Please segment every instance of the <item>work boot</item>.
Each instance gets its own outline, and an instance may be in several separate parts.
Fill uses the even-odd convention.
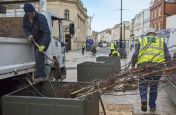
[[[34,85],[35,84],[40,82],[48,80],[47,79],[47,77],[40,77],[33,79],[33,81]]]
[[[156,110],[156,108],[150,108],[150,112],[155,112]]]
[[[141,109],[144,113],[145,112],[147,111],[147,101],[142,101],[141,104]]]

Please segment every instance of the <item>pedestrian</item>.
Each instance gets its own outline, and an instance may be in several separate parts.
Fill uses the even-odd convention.
[[[111,52],[110,52],[109,56],[118,57],[120,57],[120,54],[118,50],[117,49],[117,45],[116,47],[115,43],[112,42],[110,45]]]
[[[43,53],[43,52],[47,50],[51,40],[51,34],[47,21],[46,17],[44,15],[37,12],[32,4],[28,3],[25,3],[23,8],[25,13],[23,19],[23,29],[28,38],[28,41],[31,42],[34,40],[39,44],[39,47],[37,47],[35,46],[34,50],[35,60],[36,72],[36,76],[34,80],[34,82],[37,82],[48,79],[47,78],[47,76],[45,72],[45,57]]]
[[[95,57],[97,51],[96,46],[94,43],[91,50],[92,54],[91,57]]]
[[[131,44],[130,48],[130,52],[132,50],[133,46],[133,44]]]
[[[166,61],[170,61],[171,59],[168,49],[164,41],[164,38],[161,38],[157,36],[157,34],[153,28],[150,28],[147,33],[147,35],[143,38],[139,38],[139,41],[137,45],[136,46],[135,51],[132,57],[132,70],[135,65],[137,62],[137,67],[143,67],[143,68],[149,65],[158,64],[162,63]],[[151,113],[156,111],[156,103],[157,95],[158,81],[159,81],[161,77],[160,75],[156,75],[154,76],[148,76],[144,78],[145,77],[140,76],[139,81],[139,89],[141,101],[141,110],[145,112],[146,110],[147,112],[147,103],[148,103],[150,108]],[[149,104],[147,100],[147,88],[150,87],[149,98]],[[152,69],[152,70],[155,69],[157,70],[161,68],[160,67],[156,67],[154,68],[149,68]]]
[[[116,48],[115,44],[114,43],[113,41],[110,45],[110,49],[111,49],[110,55],[112,55],[113,50],[117,49]]]
[[[68,49],[69,45],[68,47],[69,43],[67,41],[65,44],[66,51],[68,54]]]
[[[86,46],[85,42],[83,42],[82,45],[82,55],[84,55],[84,53]]]
[[[117,49],[115,49],[112,51],[112,55],[109,55],[115,57],[120,57],[120,54]]]

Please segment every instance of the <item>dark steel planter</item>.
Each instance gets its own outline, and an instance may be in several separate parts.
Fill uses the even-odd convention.
[[[170,86],[169,91],[170,97],[174,104],[176,105],[176,84],[175,84],[172,82],[170,82]]]
[[[16,91],[7,95],[3,96],[3,115],[98,115],[99,113],[99,103],[98,94],[96,93],[92,95],[89,95],[85,97],[80,99],[78,98],[60,98],[55,96],[54,94],[55,90],[60,91],[57,89],[60,89],[66,82],[44,82],[34,85],[34,86],[44,97],[41,96],[34,88],[30,86]],[[53,89],[51,86],[52,83]],[[67,84],[69,84],[68,81]]]

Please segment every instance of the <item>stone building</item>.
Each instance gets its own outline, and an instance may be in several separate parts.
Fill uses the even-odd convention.
[[[166,28],[166,17],[169,16],[170,16],[176,13],[176,0],[152,0],[150,4],[150,27],[155,28],[157,30],[167,29]]]
[[[134,18],[132,20],[132,27],[131,36],[135,38],[137,38],[146,33],[147,31],[150,27],[150,13],[149,8],[147,9],[143,9],[140,13],[136,14]]]
[[[82,1],[80,0],[47,0],[47,9],[52,11],[54,12],[62,18],[66,19],[68,20],[63,21],[63,27],[64,29],[66,42],[68,45],[69,50],[76,50],[81,48],[81,44],[86,41],[87,34],[88,22],[87,10],[83,5]],[[70,36],[69,32],[69,28],[68,27],[69,23],[74,23],[75,27],[75,34],[74,36]],[[68,21],[69,20],[71,21]],[[57,29],[56,30],[57,32]]]
[[[143,33],[146,33],[150,27],[150,9],[148,8],[149,9],[144,9],[143,12],[144,16],[143,14]]]
[[[112,39],[111,32],[111,28],[104,30],[100,32],[99,31],[99,36],[100,38],[99,37],[100,41],[110,42]]]
[[[115,40],[119,40],[120,38],[121,28],[121,24],[118,24],[116,25],[112,28],[106,29],[100,32],[99,33],[98,38],[99,40],[109,42]],[[131,23],[130,21],[123,21],[122,24],[122,39],[125,40],[129,40],[131,39],[130,34],[131,36],[131,26],[132,28]]]
[[[131,22],[127,21],[123,21],[122,24],[122,39],[124,40],[128,40],[131,38],[130,35],[131,29],[132,25],[131,27]],[[119,24],[115,25],[112,29],[112,40],[119,40],[120,38],[121,28],[121,24]]]
[[[143,19],[144,21],[143,16],[143,12],[139,12],[141,13],[134,15],[136,16],[132,19],[133,25],[133,32],[134,38],[137,38],[141,36],[143,32]]]

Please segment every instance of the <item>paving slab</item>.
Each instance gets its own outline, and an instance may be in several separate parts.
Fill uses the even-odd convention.
[[[133,115],[133,106],[130,104],[105,104],[105,110],[107,115]],[[100,112],[99,115],[104,115],[104,114],[100,105],[99,104],[100,108]]]

